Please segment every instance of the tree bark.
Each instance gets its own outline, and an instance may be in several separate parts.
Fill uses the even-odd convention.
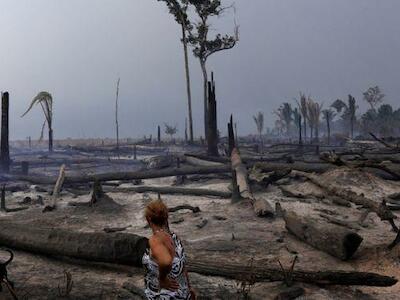
[[[1,149],[0,154],[1,166],[1,170],[7,174],[10,170],[10,165],[9,142],[9,94],[8,92],[4,92],[3,94],[2,92],[2,105],[1,110],[2,108],[1,117]]]
[[[286,228],[299,239],[316,248],[342,260],[348,260],[355,253],[363,239],[358,234],[336,225],[325,223],[321,223],[311,219],[298,215],[293,212],[285,212],[283,216],[286,224]]]

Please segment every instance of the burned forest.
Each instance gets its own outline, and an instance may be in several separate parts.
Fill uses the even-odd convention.
[[[277,25],[281,21],[254,15],[264,9],[272,10],[270,17],[288,9],[277,1],[247,3],[215,0],[137,0],[140,4],[117,0],[114,8],[104,1],[81,4],[75,1],[59,1],[72,23],[60,18],[62,9],[53,5],[23,8],[21,13],[34,14],[40,7],[46,17],[54,14],[54,29],[32,26],[33,34],[55,29],[57,40],[40,54],[32,50],[34,64],[16,75],[8,63],[0,62],[1,106],[0,180],[0,299],[165,299],[149,297],[146,254],[156,262],[158,291],[174,291],[163,286],[163,266],[154,237],[166,228],[173,246],[167,279],[176,271],[174,266],[184,248],[184,273],[191,293],[179,299],[399,299],[400,288],[400,109],[398,84],[381,74],[399,75],[399,56],[393,58],[391,67],[373,51],[367,55],[369,64],[381,66],[383,72],[367,72],[357,63],[331,65],[330,74],[317,71],[320,53],[296,58],[296,66],[286,67],[282,62],[290,63],[289,49],[273,48],[275,43],[286,47],[289,39],[305,54],[313,49],[313,41],[292,36]],[[316,33],[330,33],[326,8],[341,10],[333,4],[317,4],[319,22],[327,26],[325,31],[303,25],[314,22],[302,16],[303,27]],[[166,206],[166,227],[160,230],[148,215],[149,209],[156,201]],[[266,49],[275,49],[253,60],[254,51],[265,38]],[[114,50],[134,42],[128,35],[135,37],[134,48],[140,48],[140,54]],[[78,8],[88,15],[84,22],[88,27],[79,31],[72,22],[81,19]],[[368,33],[350,22],[345,25],[334,23],[341,39],[346,26]],[[89,50],[69,47],[82,34]],[[298,80],[289,73],[306,65],[303,78]],[[50,74],[44,56],[61,70]],[[288,83],[270,84],[272,76],[287,78]],[[305,8],[293,3],[292,9],[301,16]],[[365,14],[378,5],[366,0]],[[87,61],[87,65],[67,66],[80,59]],[[353,49],[356,42],[347,49],[357,57],[363,54]],[[69,49],[52,57],[52,51],[63,47]],[[389,45],[400,47],[388,33]],[[354,80],[355,69],[366,76]],[[357,15],[360,8],[356,6],[347,13]],[[283,57],[279,66],[272,66],[279,55]],[[128,9],[135,11],[134,18],[127,14]],[[382,3],[381,12],[391,11]],[[128,21],[131,27],[120,33]],[[16,14],[11,2],[6,6]]]

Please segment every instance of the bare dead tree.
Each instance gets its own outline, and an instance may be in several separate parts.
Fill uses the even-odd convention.
[[[116,95],[115,110],[115,114],[116,132],[116,138],[118,157],[119,155],[119,129],[118,112],[118,106],[119,92],[120,78],[118,78],[116,88]]]

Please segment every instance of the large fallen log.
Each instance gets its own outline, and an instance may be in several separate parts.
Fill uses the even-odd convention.
[[[235,172],[236,176],[236,180],[240,195],[242,198],[250,200],[253,206],[255,212],[257,216],[274,216],[274,210],[266,199],[261,198],[257,199],[253,196],[250,186],[248,182],[248,172],[246,166],[242,162],[238,151],[235,147],[232,152],[231,158],[232,164],[232,168]]]
[[[25,224],[0,221],[0,245],[19,250],[56,257],[66,257],[76,259],[83,262],[91,262],[112,266],[114,270],[118,270],[132,273],[132,266],[140,267],[143,254],[147,245],[147,239],[133,234],[123,233],[111,233],[99,232],[94,233],[74,232],[69,230],[42,228]],[[252,276],[257,281],[283,281],[286,276],[277,265],[273,267],[260,264],[249,266],[245,264],[231,264],[217,260],[207,261],[201,258],[188,258],[188,271],[210,276],[219,276],[239,280]],[[323,271],[322,272],[294,270],[293,275],[293,281],[324,285],[354,285],[377,286],[392,286],[398,282],[395,278],[372,273],[339,271]]]
[[[207,174],[211,174],[230,173],[231,169],[229,165],[223,166],[201,167],[191,167],[169,168],[158,170],[146,170],[131,172],[119,172],[95,174],[76,176],[66,176],[64,184],[72,184],[93,182],[97,180],[101,182],[108,181],[125,180],[148,179],[182,175]],[[48,176],[32,175],[28,176],[18,175],[2,175],[3,179],[12,180],[26,181],[37,184],[55,184],[55,178]]]
[[[104,232],[78,232],[69,230],[50,228],[41,228],[27,224],[14,223],[3,221],[0,222],[0,245],[11,248],[46,255],[52,255],[65,256],[92,261],[106,262],[141,266],[141,260],[147,244],[147,238],[132,234],[122,233],[108,234]]]
[[[118,159],[96,158],[75,158],[77,159],[71,158],[46,158],[44,159],[40,159],[24,160],[29,162],[29,166],[34,168],[35,167],[40,167],[59,166],[63,164],[67,166],[73,165],[90,164],[101,164],[108,163],[106,164],[127,165],[139,165],[143,162],[129,159]],[[20,167],[24,161],[12,161],[12,166]]]
[[[324,181],[321,177],[313,174],[309,174],[304,172],[293,171],[294,175],[302,176],[302,177],[306,178],[316,185],[328,192],[330,194],[335,196],[340,197],[353,203],[357,205],[361,205],[369,210],[374,212],[380,217],[382,221],[389,221],[393,229],[397,231],[397,227],[394,223],[395,215],[386,207],[387,206],[367,198],[363,195],[359,195],[351,190],[345,189],[334,184],[333,183]]]
[[[104,189],[108,192],[131,192],[140,193],[151,192],[163,194],[179,194],[183,195],[204,196],[208,196],[224,198],[226,199],[232,196],[231,192],[227,192],[215,190],[206,189],[202,188],[193,188],[175,187],[165,186],[167,187],[147,186],[135,186],[133,187],[120,188]]]
[[[260,263],[250,266],[231,264],[224,262],[218,262],[218,260],[209,261],[199,260],[191,260],[189,257],[188,264],[188,271],[209,276],[218,276],[238,280],[242,280],[246,278],[254,278],[255,282],[266,281],[284,281],[285,275],[279,267],[264,266]],[[349,285],[378,286],[383,287],[392,286],[398,282],[394,277],[385,276],[373,273],[350,271],[310,271],[294,270],[292,274],[293,281],[321,285]]]
[[[317,249],[323,251],[343,260],[348,260],[355,253],[363,239],[356,233],[337,225],[324,222],[322,223],[307,217],[302,216],[290,211],[284,213],[284,218],[287,230],[296,236],[296,237]]]

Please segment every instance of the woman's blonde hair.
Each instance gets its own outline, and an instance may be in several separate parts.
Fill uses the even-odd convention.
[[[167,225],[168,223],[168,209],[167,207],[162,200],[153,200],[146,206],[145,211],[145,215],[146,219],[151,221],[154,224],[160,226]]]

